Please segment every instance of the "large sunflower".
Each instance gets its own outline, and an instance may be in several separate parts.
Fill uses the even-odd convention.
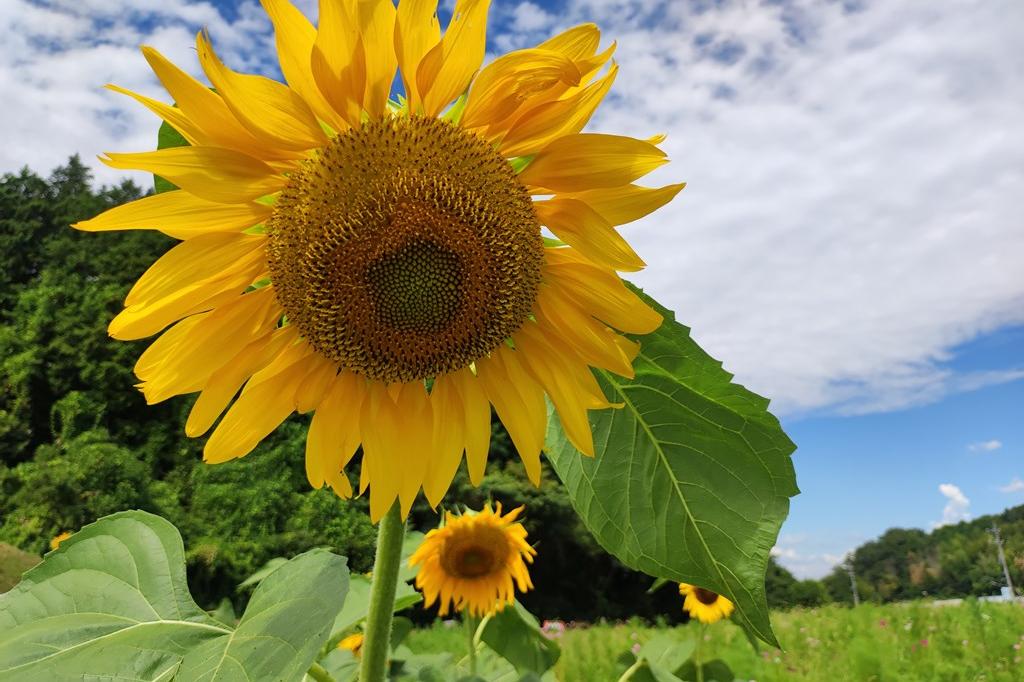
[[[494,511],[488,504],[481,512],[458,515],[447,512],[444,525],[429,532],[420,546],[409,559],[410,566],[420,566],[414,583],[423,591],[426,608],[439,601],[439,615],[447,615],[450,604],[457,611],[465,609],[472,616],[481,617],[491,614],[513,603],[516,587],[521,593],[533,588],[526,563],[531,563],[536,552],[526,541],[527,531],[516,519],[523,510],[522,506],[502,516],[502,505],[498,502]]]
[[[709,624],[730,616],[734,609],[734,602],[719,594],[707,589],[685,583],[679,583],[679,594],[685,598],[683,607],[691,616],[702,623]]]
[[[551,399],[573,444],[586,455],[594,454],[587,410],[610,407],[591,373],[591,365],[629,377],[638,346],[618,332],[644,334],[658,327],[662,318],[626,288],[616,271],[638,271],[644,264],[613,227],[638,219],[669,201],[683,185],[647,189],[630,183],[667,161],[657,141],[580,132],[617,76],[611,48],[599,53],[599,30],[591,24],[575,27],[537,46],[501,56],[482,69],[488,0],[459,0],[442,38],[433,1],[321,0],[317,29],[287,0],[262,0],[274,27],[284,83],[233,71],[220,61],[204,32],[197,36],[198,59],[213,89],[184,73],[151,47],[142,51],[176,106],[111,86],[137,100],[179,131],[190,146],[102,157],[112,168],[151,171],[180,188],[142,199],[75,225],[84,230],[155,229],[182,240],[140,277],[109,329],[112,337],[129,340],[160,334],[134,367],[148,403],[199,391],[185,428],[189,437],[204,434],[227,409],[206,445],[204,458],[213,464],[244,456],[293,412],[313,412],[306,448],[306,471],[314,488],[327,483],[344,498],[353,494],[344,470],[361,444],[360,492],[371,489],[371,517],[377,520],[399,499],[404,517],[421,488],[432,506],[441,501],[465,452],[471,481],[479,482],[486,464],[492,404],[536,484],[546,425],[545,394]],[[405,97],[389,100],[397,67]],[[542,225],[560,241],[543,240]]]

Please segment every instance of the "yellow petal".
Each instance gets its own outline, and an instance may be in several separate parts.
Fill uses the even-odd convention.
[[[294,410],[294,395],[301,380],[308,372],[313,355],[308,354],[297,357],[292,364],[278,367],[276,372],[254,385],[253,380],[262,374],[270,371],[273,365],[263,370],[250,381],[214,431],[204,449],[204,462],[219,463],[247,455],[264,438],[280,425]]]
[[[627,333],[646,334],[658,328],[662,321],[662,317],[628,289],[614,271],[597,266],[574,254],[570,247],[545,249],[546,264],[543,279],[560,295],[573,301],[581,308],[609,325]]]
[[[572,59],[577,60],[589,57],[595,54],[600,42],[600,30],[594,23],[586,23],[571,28],[539,44],[538,48],[561,52]]]
[[[201,389],[212,374],[225,365],[250,343],[262,337],[273,329],[281,315],[270,287],[264,287],[233,299],[209,313],[190,318],[172,328],[145,351],[136,365],[135,373],[143,382],[142,388],[148,402],[152,404],[173,396]],[[184,333],[178,331],[179,327],[184,327]],[[197,323],[189,324],[193,318]]]
[[[156,50],[147,46],[142,46],[142,53],[178,107],[193,124],[201,128],[206,136],[215,141],[217,146],[243,151],[252,151],[260,146],[256,139],[235,117],[225,103],[221,96],[174,65]]]
[[[523,462],[529,478],[537,486],[540,480],[540,453],[543,448],[547,417],[543,389],[523,368],[514,351],[503,345],[490,356],[477,361],[478,374],[486,394],[506,428]]]
[[[608,407],[609,403],[601,393],[588,367],[573,353],[553,339],[545,339],[536,324],[527,322],[513,337],[517,347],[522,351],[518,356],[531,373],[543,387],[557,409],[567,436],[578,450],[589,457],[594,455],[593,440],[587,413],[588,409]]]
[[[531,94],[543,91],[560,82],[570,85],[578,85],[581,75],[574,62],[563,54],[554,51],[535,49],[513,51],[498,58],[484,68],[473,82],[461,120],[461,125],[467,128],[481,127],[501,121],[512,115]]]
[[[266,147],[295,151],[300,151],[326,144],[327,139],[311,110],[302,98],[283,84],[262,76],[237,73],[224,65],[217,56],[205,32],[200,32],[195,39],[201,65],[211,82],[239,121]]]
[[[107,331],[112,337],[121,340],[132,340],[146,337],[158,332],[179,319],[227,304],[234,300],[254,281],[266,275],[266,265],[264,256],[257,252],[248,255],[233,266],[229,272],[183,286],[158,299],[152,299],[127,307],[111,321]]]
[[[402,518],[407,516],[425,479],[429,464],[434,459],[433,444],[433,417],[429,400],[422,381],[415,381],[403,385],[397,404],[398,411],[403,421],[403,427],[397,430],[398,440],[398,455],[401,459],[401,481],[399,491]]]
[[[479,378],[471,372],[468,367],[450,375],[458,390],[461,404],[464,410],[465,446],[467,465],[470,480],[473,485],[479,485],[485,473],[491,435],[491,417],[490,402]]]
[[[365,55],[366,81],[363,107],[372,119],[378,117],[385,113],[397,66],[397,58],[395,50],[395,31],[396,9],[392,0],[360,0],[358,7],[360,29]]]
[[[324,397],[328,389],[334,381],[338,368],[334,361],[328,359],[318,354],[308,375],[303,379],[296,393],[296,410],[300,413],[306,413],[316,408]]]
[[[150,196],[113,208],[92,219],[79,222],[71,226],[77,229],[87,231],[101,231],[147,229],[158,230],[172,237],[185,240],[209,233],[239,232],[262,222],[273,212],[274,207],[254,202],[226,204],[207,201],[180,190],[176,190]]]
[[[284,327],[264,336],[249,344],[238,353],[231,360],[211,374],[191,410],[185,425],[186,435],[190,437],[200,436],[208,430],[228,406],[243,384],[254,374],[267,366],[288,343],[294,340],[294,328]]]
[[[546,226],[561,240],[597,264],[623,271],[637,271],[645,267],[644,263],[630,246],[604,218],[586,204],[578,200],[557,197],[551,200],[534,202],[535,211],[542,225]]]
[[[534,313],[538,323],[547,335],[559,335],[590,365],[611,371],[631,379],[635,375],[632,363],[640,349],[638,344],[623,337],[579,308],[572,301],[559,297],[549,286],[542,286],[536,299]]]
[[[336,112],[350,125],[356,127],[361,124],[362,103],[366,80],[366,56],[359,33],[358,14],[353,0],[319,0],[319,27],[313,49],[311,63],[313,76],[322,94]]]
[[[510,157],[534,154],[556,138],[577,133],[583,129],[609,90],[618,72],[618,67],[614,65],[607,75],[599,81],[584,88],[566,98],[544,103],[527,111],[518,117],[500,143],[499,150],[503,155]]]
[[[657,188],[648,188],[630,184],[619,187],[560,195],[583,201],[600,214],[612,225],[622,225],[638,220],[668,203],[685,187],[685,182]]]
[[[109,83],[106,88],[118,93],[131,97],[146,107],[179,132],[192,146],[199,145],[215,146],[216,142],[207,136],[200,126],[195,124],[178,108],[150,98]]]
[[[277,51],[282,72],[290,88],[306,102],[315,115],[336,130],[342,130],[347,126],[331,107],[321,93],[313,77],[311,67],[311,57],[317,34],[316,30],[304,15],[287,0],[260,0],[274,27]]]
[[[242,203],[276,191],[285,185],[286,179],[265,163],[235,150],[209,147],[179,147],[140,153],[109,153],[99,159],[108,166],[124,170],[141,170],[159,175],[190,193],[213,202],[226,203]]]
[[[384,385],[379,382],[369,382],[366,397],[363,402],[360,418],[360,429],[363,439],[362,475],[370,487],[370,520],[375,523],[392,507],[399,493],[403,478],[403,465],[399,434],[400,430],[405,427],[405,422]],[[361,480],[361,488],[365,487]]]
[[[265,245],[266,237],[262,235],[248,235],[236,233],[212,233],[203,235],[177,245],[160,257],[135,283],[125,299],[126,306],[143,303],[165,297],[190,284],[224,276],[233,269],[234,265]]]
[[[343,372],[330,386],[327,393],[314,414],[307,437],[306,446],[306,471],[310,484],[315,488],[320,488],[326,482],[337,481],[331,485],[337,490],[338,484],[351,495],[351,486],[341,482],[341,471],[354,454],[360,443],[359,418],[365,391],[365,381],[350,372]]]
[[[395,27],[395,48],[397,59],[407,98],[413,111],[417,108],[421,100],[416,81],[416,72],[423,58],[440,40],[440,28],[436,12],[437,0],[401,0],[398,5]]]
[[[520,181],[529,186],[560,192],[565,191],[569,192],[612,187],[627,184],[648,173],[667,162],[666,154],[651,143],[623,136],[589,133],[582,133],[556,139],[541,151],[519,176]]]
[[[440,43],[434,46],[423,58],[416,72],[417,88],[422,97],[424,115],[432,117],[437,115],[450,103],[462,94],[468,87],[474,75],[481,65],[486,50],[486,21],[490,0],[457,0],[451,20]]]
[[[424,493],[432,507],[436,507],[447,492],[460,463],[465,446],[465,411],[462,406],[456,379],[449,375],[442,375],[435,379],[429,396],[433,418],[433,451],[434,455],[429,463],[423,484]]]

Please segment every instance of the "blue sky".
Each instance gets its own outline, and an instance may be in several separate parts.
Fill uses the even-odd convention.
[[[1024,190],[1024,54],[1019,48],[1024,6],[1019,0],[857,0],[682,1],[674,0],[491,0],[489,52],[527,47],[570,25],[591,20],[602,27],[607,45],[616,40],[620,76],[589,129],[641,137],[667,132],[665,147],[673,161],[648,178],[652,185],[686,180],[689,186],[669,207],[622,230],[649,266],[634,279],[691,326],[697,340],[745,385],[770,398],[799,447],[795,461],[802,490],[776,549],[781,561],[801,575],[821,575],[844,552],[891,526],[930,526],[1024,502],[1024,267],[1024,227],[1019,206]],[[220,53],[234,68],[276,73],[269,23],[254,0],[0,0],[0,128],[0,173],[28,165],[44,173],[77,151],[88,161],[101,152],[151,149],[156,121],[140,107],[101,87],[109,81],[157,98],[165,97],[136,48],[151,43],[189,71],[199,74],[192,43],[196,30],[207,26]],[[112,183],[125,175],[93,163],[97,179]],[[296,0],[314,18],[317,0]]]

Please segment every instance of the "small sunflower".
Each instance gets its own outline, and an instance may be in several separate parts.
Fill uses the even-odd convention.
[[[150,46],[141,49],[175,106],[114,86],[172,125],[190,145],[140,153],[111,153],[100,158],[112,168],[141,170],[161,176],[180,188],[120,206],[74,226],[87,231],[153,229],[182,240],[140,277],[108,331],[119,340],[158,336],[134,366],[147,403],[198,392],[184,430],[193,438],[212,430],[203,459],[216,464],[246,455],[293,412],[313,413],[307,439],[306,470],[311,486],[329,485],[343,498],[354,494],[344,469],[362,446],[359,492],[370,491],[370,516],[377,521],[398,499],[404,517],[421,489],[432,506],[439,504],[465,454],[472,483],[483,477],[489,444],[491,405],[504,423],[533,483],[538,483],[547,416],[545,396],[555,405],[570,441],[586,456],[595,453],[587,411],[612,407],[596,383],[591,366],[631,377],[639,345],[620,334],[649,334],[663,318],[625,286],[618,273],[645,266],[615,227],[636,220],[670,201],[683,185],[647,188],[632,183],[667,161],[656,137],[647,140],[581,132],[618,73],[595,25],[579,25],[535,46],[501,56],[482,69],[488,0],[457,0],[451,22],[442,36],[434,3],[425,0],[322,0],[316,29],[288,0],[261,0],[274,26],[283,82],[233,71],[219,59],[205,31],[197,35],[197,55],[212,88],[188,75]],[[388,99],[397,70],[405,96]],[[559,239],[544,242],[542,227]]]
[[[478,513],[458,515],[448,512],[443,526],[428,533],[423,542],[410,558],[410,566],[420,566],[414,583],[423,591],[427,608],[439,600],[439,615],[447,615],[450,604],[456,612],[465,609],[473,616],[482,617],[503,609],[514,601],[515,589],[524,592],[533,588],[526,564],[531,563],[536,552],[526,541],[526,530],[516,519],[522,511],[522,506],[502,516],[502,508],[499,502],[493,511],[489,505]]]
[[[364,635],[360,633],[355,633],[350,635],[349,635],[340,640],[337,646],[338,649],[344,649],[352,652],[354,656],[358,657],[360,656],[364,640]]]
[[[679,584],[679,594],[685,597],[683,608],[693,617],[702,623],[709,624],[729,617],[734,609],[733,602],[721,595],[707,589],[684,583]]]
[[[58,549],[62,542],[66,540],[71,537],[72,533],[68,531],[64,531],[59,534],[51,539],[49,543],[51,551]]]

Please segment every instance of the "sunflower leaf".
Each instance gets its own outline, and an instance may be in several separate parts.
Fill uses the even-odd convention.
[[[489,618],[483,626],[480,639],[496,653],[513,665],[519,674],[531,672],[541,674],[556,664],[561,652],[559,645],[544,636],[534,616],[517,601],[512,605],[506,607]]]
[[[675,321],[673,314],[636,289],[632,289],[666,318],[659,330],[638,338],[642,348],[634,364],[636,375],[632,381],[600,370],[595,373],[608,399],[625,404],[622,408],[590,412],[597,457],[585,458],[571,445],[552,409],[545,451],[583,521],[604,548],[628,566],[659,578],[695,584],[728,596],[735,604],[734,620],[769,644],[778,645],[770,624],[765,591],[765,574],[770,551],[789,508],[789,498],[798,493],[790,455],[796,447],[767,409],[769,401],[730,381],[733,377],[695,343],[686,327]]]
[[[317,549],[290,560],[261,582],[236,628],[214,620],[197,606],[187,590],[182,540],[174,526],[162,518],[138,510],[111,515],[78,531],[28,573],[15,589],[0,596],[0,680],[48,680],[115,679],[225,682],[244,679],[297,679],[309,666],[328,635],[331,624],[344,599],[348,577],[344,558]]]

